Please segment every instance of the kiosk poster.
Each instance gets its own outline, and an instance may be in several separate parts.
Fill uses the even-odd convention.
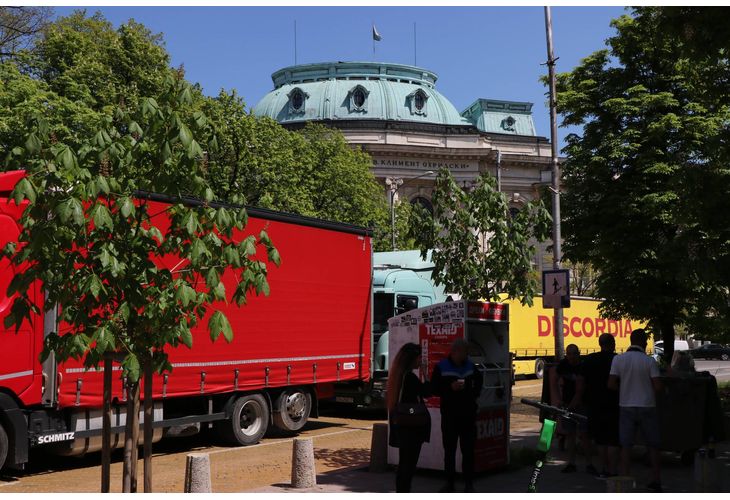
[[[508,464],[508,436],[507,413],[505,407],[492,407],[494,408],[481,409],[477,416],[477,433],[475,445],[475,468],[477,472],[485,471],[500,467]]]
[[[457,339],[464,338],[464,322],[454,322],[452,323],[421,323],[419,326],[419,341],[422,349],[423,365],[427,368],[428,372],[427,376],[429,379],[436,365],[449,354],[452,343]],[[439,408],[439,397],[431,397],[426,400],[427,406],[434,408]]]

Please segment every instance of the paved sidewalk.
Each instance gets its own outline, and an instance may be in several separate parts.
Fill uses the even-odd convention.
[[[315,488],[304,490],[293,490],[285,483],[255,490],[257,492],[361,492],[386,493],[394,491],[395,476],[393,471],[378,474],[368,472],[366,468],[360,467],[341,470],[319,475],[317,479],[318,484]],[[579,461],[579,472],[568,474],[560,472],[565,463],[561,458],[561,453],[553,451],[550,461],[544,466],[539,485],[539,491],[554,493],[597,493],[606,492],[606,482],[598,479],[584,472],[584,465]],[[505,470],[480,476],[475,483],[476,492],[522,493],[526,491],[532,467],[514,464]],[[666,492],[695,492],[694,467],[682,464],[678,455],[666,453],[662,458],[663,485]],[[444,483],[443,474],[431,471],[420,471],[413,480],[413,493],[438,492]],[[535,428],[513,433],[511,438],[512,456],[518,455],[520,449],[531,450],[535,448],[539,429]],[[632,473],[636,480],[636,492],[649,492],[645,487],[649,478],[649,466],[638,449],[632,467]],[[717,449],[717,459],[720,463],[722,483],[719,491],[730,491],[730,447],[727,443]]]

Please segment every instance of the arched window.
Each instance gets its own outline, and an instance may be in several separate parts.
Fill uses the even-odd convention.
[[[361,108],[365,103],[365,98],[366,98],[365,94],[361,88],[357,88],[353,94],[353,103],[354,103],[356,107]]]
[[[301,89],[297,87],[292,90],[288,95],[289,101],[289,109],[290,113],[297,114],[304,113],[305,109],[306,99],[309,97],[308,94]]]
[[[423,109],[425,105],[425,98],[423,93],[419,92],[417,92],[414,97],[414,104],[417,110],[419,110],[419,111]]]
[[[425,116],[427,112],[428,101],[429,97],[424,90],[420,88],[408,95],[408,105],[412,114],[424,115]]]
[[[367,112],[367,100],[369,92],[366,88],[361,85],[357,85],[351,89],[349,93],[349,104],[348,102],[350,112]]]
[[[422,196],[417,196],[410,200],[412,205],[416,206],[420,206],[432,215],[434,214],[433,206],[430,200]]]

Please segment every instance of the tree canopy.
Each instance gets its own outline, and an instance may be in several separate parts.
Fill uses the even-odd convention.
[[[613,317],[623,315],[647,321],[665,339],[665,354],[671,357],[675,325],[690,323],[703,338],[718,338],[718,325],[728,319],[728,285],[730,220],[725,216],[730,208],[730,171],[727,160],[728,106],[708,93],[714,85],[723,85],[727,95],[727,79],[705,80],[698,75],[728,73],[716,61],[696,56],[682,37],[665,28],[669,12],[661,8],[642,8],[611,22],[617,33],[606,41],[608,48],[589,55],[571,72],[558,75],[558,109],[565,125],[580,128],[566,138],[564,173],[565,198],[565,256],[572,261],[590,264],[598,272],[595,285],[597,294],[605,299],[601,310]]]
[[[117,109],[135,109],[143,98],[160,98],[166,77],[184,77],[184,70],[171,68],[163,37],[131,19],[115,27],[99,13],[89,15],[81,10],[47,24],[38,39],[19,58],[0,64],[0,149],[3,153],[4,169],[23,168],[17,156],[6,155],[32,131],[34,116],[43,115],[53,138],[76,150]],[[390,233],[389,217],[383,193],[370,171],[370,158],[366,153],[350,147],[339,131],[312,123],[300,131],[289,131],[270,118],[257,117],[248,110],[244,101],[235,91],[222,90],[215,96],[205,96],[200,87],[193,84],[190,88],[191,101],[179,110],[180,115],[189,119],[199,110],[205,113],[209,125],[198,138],[201,143],[214,143],[215,147],[205,148],[206,165],[202,174],[222,201],[243,202],[252,205],[375,228],[378,239],[375,245],[384,249]]]
[[[550,233],[551,219],[541,200],[528,203],[511,215],[508,199],[505,194],[497,190],[496,179],[488,173],[482,173],[473,188],[467,191],[457,184],[448,169],[441,169],[438,174],[432,200],[434,211],[433,216],[424,209],[414,207],[415,221],[412,232],[424,259],[429,250],[433,250],[431,257],[435,267],[433,275],[437,284],[444,285],[449,292],[456,293],[467,299],[501,300],[500,295],[505,294],[510,298],[519,298],[523,304],[531,305],[538,288],[538,281],[532,267],[532,258],[535,253],[535,244],[546,239]]]

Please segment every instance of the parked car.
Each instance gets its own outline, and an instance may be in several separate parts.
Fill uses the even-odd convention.
[[[717,359],[726,360],[730,359],[730,347],[719,344],[711,343],[709,344],[705,344],[697,348],[690,350],[691,355],[696,359]]]
[[[674,351],[686,351],[690,350],[689,343],[685,340],[674,340]],[[654,352],[655,356],[661,356],[664,352],[664,347],[663,349],[664,342],[660,340],[654,343]]]

